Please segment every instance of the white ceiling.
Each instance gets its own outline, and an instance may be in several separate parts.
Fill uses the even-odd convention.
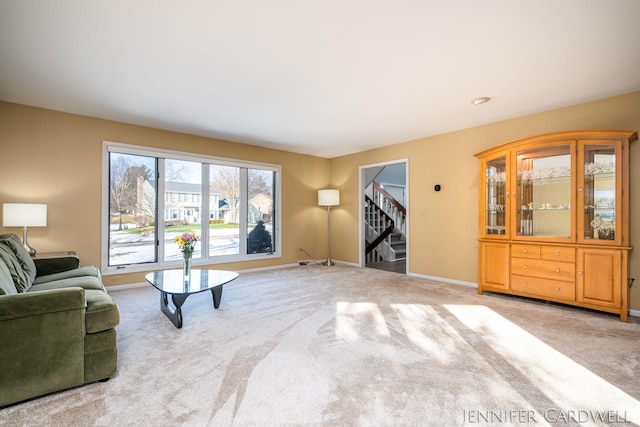
[[[0,0],[0,100],[330,158],[337,156],[620,94],[640,90],[640,0],[233,0]],[[469,101],[483,95],[493,100],[475,107]]]

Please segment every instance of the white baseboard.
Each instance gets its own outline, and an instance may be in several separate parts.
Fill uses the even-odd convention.
[[[150,285],[146,282],[138,282],[140,283],[136,283],[126,284],[120,285],[106,286],[107,292],[118,291],[137,288],[138,288]]]
[[[332,259],[336,264],[360,268],[361,266],[357,263],[352,263],[348,262],[340,261],[333,259]]]
[[[298,267],[300,263],[292,263],[290,264],[284,264],[272,266],[255,268],[250,269],[238,270],[234,270],[239,273],[247,273],[263,271],[275,270],[294,267]]]
[[[464,286],[476,288],[478,287],[477,283],[463,281],[452,279],[440,277],[424,275],[420,274],[412,273],[407,273],[407,277],[408,276],[419,278],[436,281]]]

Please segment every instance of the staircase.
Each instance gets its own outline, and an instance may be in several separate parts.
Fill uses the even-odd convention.
[[[366,237],[365,265],[368,265],[386,261],[392,261],[406,258],[406,208],[396,200],[374,181],[367,187],[365,198],[366,206],[365,211]]]
[[[395,232],[390,235],[391,238],[390,241],[391,248],[394,254],[394,259],[402,259],[406,258],[406,237],[403,233]]]

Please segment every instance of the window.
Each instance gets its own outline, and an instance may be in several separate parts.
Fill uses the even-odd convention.
[[[217,165],[211,165],[209,169],[210,193],[210,204],[209,209],[212,220],[209,230],[209,253],[215,255],[240,255],[240,187],[242,171],[240,167]]]
[[[109,239],[108,252],[109,266],[119,266],[134,263],[153,263],[157,261],[157,254],[155,250],[156,232],[154,221],[156,214],[156,180],[157,172],[156,159],[152,157],[119,153],[111,153],[109,159],[109,222],[108,229]]]
[[[248,186],[247,190],[248,206],[247,228],[248,232],[248,245],[247,249],[248,253],[265,253],[272,252],[274,243],[273,238],[273,227],[274,223],[273,214],[273,202],[275,173],[271,171],[255,169],[248,169]]]
[[[280,166],[241,161],[104,142],[103,157],[103,232],[102,269],[105,274],[146,271],[156,268],[178,267],[182,261],[178,247],[174,242],[175,237],[187,231],[194,231],[200,238],[193,256],[194,265],[248,260],[280,255],[278,208]]]

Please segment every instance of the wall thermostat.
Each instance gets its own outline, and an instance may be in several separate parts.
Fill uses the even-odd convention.
[[[441,186],[438,184],[439,185],[435,185],[434,190],[437,192],[441,190]]]

